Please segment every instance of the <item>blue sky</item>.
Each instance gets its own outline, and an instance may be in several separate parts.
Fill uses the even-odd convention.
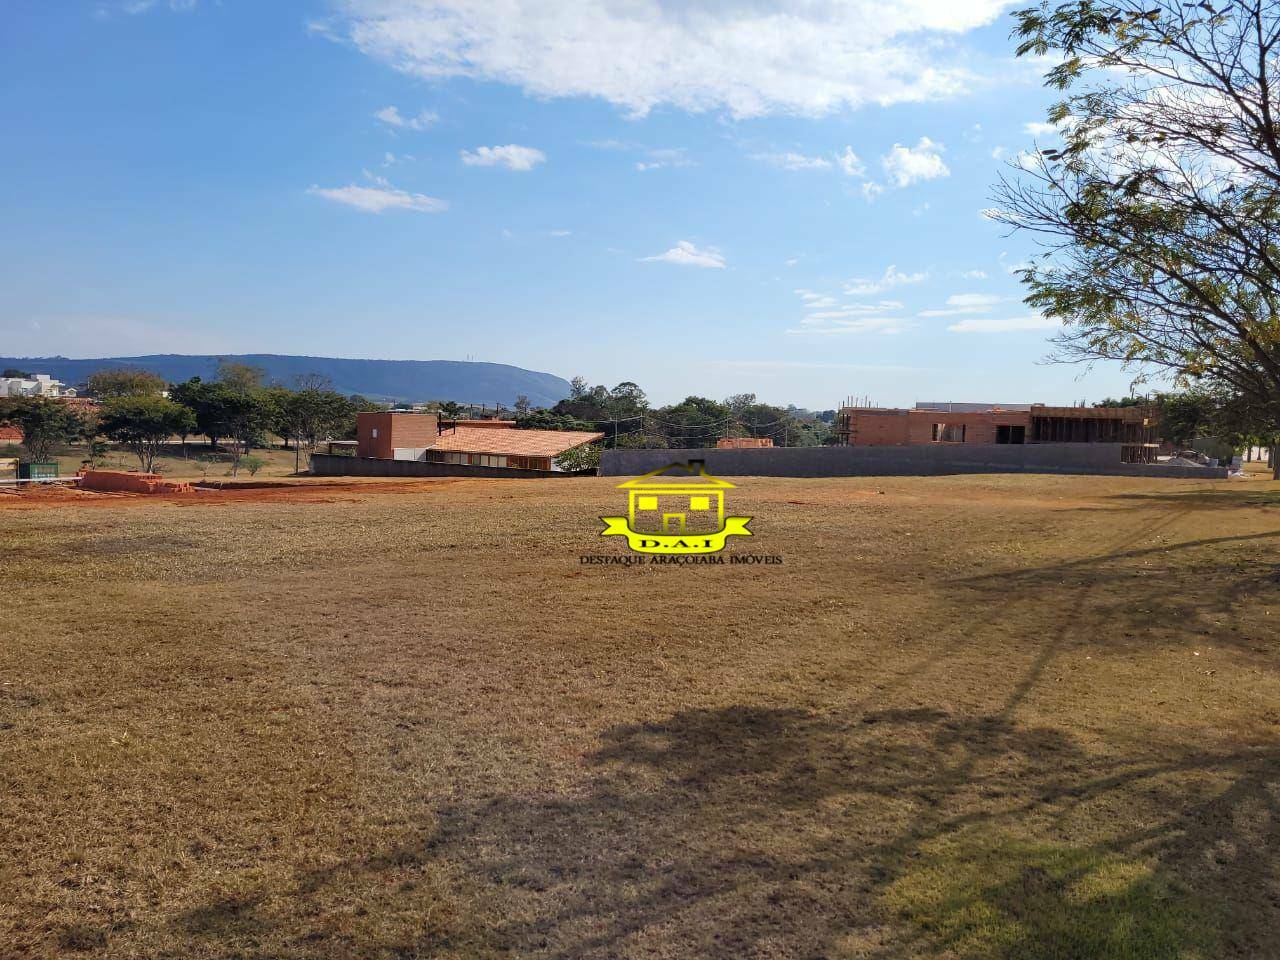
[[[11,0],[0,15],[0,97],[8,129],[0,161],[0,354],[90,356],[169,352],[269,352],[375,358],[492,360],[607,383],[637,380],[657,402],[751,391],[770,401],[827,409],[851,394],[894,405],[922,400],[1073,401],[1127,393],[1126,372],[1041,364],[1051,330],[1023,304],[1012,270],[1032,248],[982,217],[1001,166],[1032,145],[1050,95],[1040,87],[1039,66],[1013,60],[1008,9],[995,0],[702,0],[581,0],[575,4],[526,0],[272,0]]]

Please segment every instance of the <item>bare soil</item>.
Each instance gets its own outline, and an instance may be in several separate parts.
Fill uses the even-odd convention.
[[[1014,476],[823,480],[740,479],[730,512],[752,516],[753,537],[732,542],[725,555],[782,557],[782,563],[683,566],[582,563],[582,556],[623,556],[624,545],[598,536],[600,516],[623,513],[626,500],[608,479],[331,481],[165,497],[45,491],[0,497],[0,594],[7,626],[0,648],[0,956],[186,958],[457,957],[1280,958],[1280,483]]]

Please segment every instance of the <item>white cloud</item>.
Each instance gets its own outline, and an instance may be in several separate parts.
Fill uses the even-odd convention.
[[[884,192],[884,187],[880,184],[872,181],[868,181],[861,184],[861,191],[866,202],[873,202],[875,198]]]
[[[794,335],[805,334],[825,336],[832,335],[852,335],[870,333],[889,335],[904,332],[912,327],[912,323],[905,318],[890,316],[861,316],[851,319],[836,319],[821,325],[802,325],[801,327],[788,329],[786,333]]]
[[[572,235],[572,231],[567,229],[556,229],[549,231],[549,236],[556,238],[564,238]]]
[[[1031,267],[1031,262],[1023,260],[1010,263],[1007,251],[1002,251],[998,256],[997,260],[1006,273],[1012,276]],[[990,218],[990,215],[999,211],[987,211],[983,213]]]
[[[699,249],[692,243],[688,241],[678,241],[676,246],[662,254],[641,258],[641,262],[661,262],[698,267],[723,269],[726,265],[726,261],[719,251],[713,248]]]
[[[413,193],[394,187],[384,178],[373,176],[366,171],[365,175],[371,181],[372,186],[353,184],[337,188],[323,188],[313,185],[307,192],[366,212],[377,213],[398,209],[428,213],[440,212],[448,208],[446,201],[418,193]]]
[[[916,102],[956,96],[976,81],[968,52],[955,46],[953,37],[995,21],[1006,3],[1002,0],[943,3],[924,0],[847,0],[840,2],[667,3],[584,0],[572,4],[541,0],[344,0],[337,15],[315,28],[349,40],[361,51],[412,75],[434,81],[462,77],[511,84],[536,97],[597,97],[639,116],[662,104],[690,111],[725,110],[737,117],[783,114],[817,116],[870,103]]]
[[[845,175],[855,177],[861,177],[865,175],[865,168],[862,162],[857,155],[853,152],[852,148],[846,145],[844,152],[836,159],[842,171]]]
[[[539,149],[513,144],[502,146],[480,146],[473,151],[461,150],[460,156],[464,164],[470,166],[501,166],[514,171],[530,171],[535,166],[546,161],[546,155]]]
[[[784,153],[762,154],[753,155],[752,159],[768,163],[787,170],[796,171],[829,170],[832,165],[830,161],[820,156],[809,156],[795,152],[786,152]]]
[[[787,330],[787,334],[846,335],[869,333],[892,334],[908,329],[913,325],[909,319],[893,313],[902,309],[903,303],[884,299],[876,303],[842,303],[831,295],[804,289],[796,289],[796,293],[804,303],[805,314],[800,320],[798,326]]]
[[[874,294],[897,286],[912,285],[922,283],[928,277],[927,272],[906,273],[897,269],[895,265],[890,265],[879,280],[856,278],[849,281],[844,285],[844,292],[851,296],[862,296]]]
[[[920,311],[918,315],[922,317],[936,317],[990,312],[991,308],[1005,300],[1002,296],[987,294],[958,294],[947,297],[945,308],[932,309]]]
[[[122,0],[113,4],[100,3],[96,11],[99,17],[109,16],[112,12],[119,12],[128,15],[134,15],[144,13],[156,8],[163,8],[178,12],[188,12],[196,9],[198,0]]]
[[[412,118],[405,118],[396,106],[387,106],[374,112],[374,117],[390,127],[408,129],[418,131],[425,130],[440,119],[434,111],[424,110]]]
[[[641,172],[669,167],[685,167],[691,165],[691,161],[687,158],[684,148],[655,148],[653,149],[644,149],[643,153],[648,159],[636,162],[635,169]]]
[[[1014,158],[1013,162],[1023,169],[1030,171],[1034,171],[1039,168],[1040,160],[1040,156],[1036,151],[1030,150],[1021,150]]]
[[[1055,135],[1059,134],[1059,126],[1053,123],[1032,121],[1025,124],[1024,129],[1026,133],[1034,137],[1043,137]]]
[[[947,327],[949,331],[959,333],[1007,333],[1056,329],[1061,324],[1055,319],[1038,315],[1029,315],[1018,317],[1005,318],[985,317],[974,317],[963,319]]]
[[[996,160],[1000,160],[1007,156],[1008,150],[1003,146],[996,146],[991,152],[991,157]]]
[[[838,302],[835,298],[829,295],[803,289],[797,289],[795,292],[805,304],[805,309],[814,309],[835,306]]]
[[[964,279],[983,280],[987,279],[988,275],[984,270],[977,269],[960,272],[959,276]]]
[[[887,177],[897,187],[902,188],[921,181],[949,176],[950,171],[939,154],[946,148],[926,137],[922,137],[915,147],[907,147],[896,143],[881,160]]]

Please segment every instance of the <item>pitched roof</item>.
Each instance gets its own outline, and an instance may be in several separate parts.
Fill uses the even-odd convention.
[[[576,446],[603,438],[604,433],[571,431],[533,430],[493,427],[472,427],[460,426],[453,430],[442,433],[429,449],[433,450],[523,456],[556,456]]]

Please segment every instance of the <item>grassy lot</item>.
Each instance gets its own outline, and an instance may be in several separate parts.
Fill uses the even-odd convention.
[[[306,496],[157,502],[120,495],[0,502],[0,575],[8,630],[0,649],[0,956],[195,958],[465,957],[1194,958],[1280,958],[1280,484],[1006,476],[827,480],[743,479],[730,500],[756,533],[729,551],[783,556],[782,566],[584,566],[580,554],[619,554],[596,518],[625,504],[609,480],[510,481],[440,480],[306,487]]]

